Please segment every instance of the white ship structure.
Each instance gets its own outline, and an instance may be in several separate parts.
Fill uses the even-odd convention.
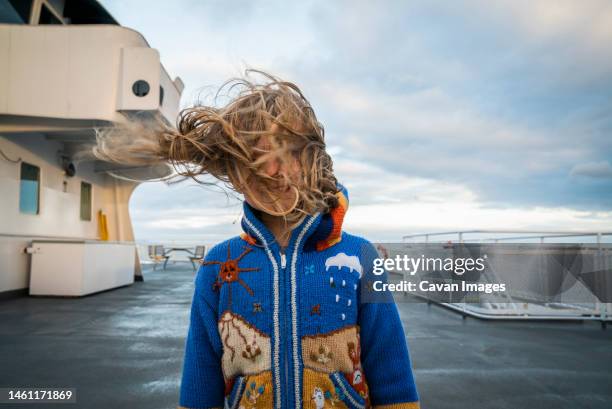
[[[40,295],[82,295],[131,283],[141,277],[128,206],[129,197],[139,183],[115,178],[110,173],[119,172],[129,178],[141,180],[166,176],[172,171],[167,166],[119,169],[118,165],[93,160],[82,162],[75,161],[75,153],[94,143],[96,130],[130,120],[159,117],[173,124],[178,112],[180,97],[184,86],[180,79],[171,77],[160,62],[159,52],[151,47],[140,33],[121,25],[95,0],[0,0],[0,297],[29,292]]]

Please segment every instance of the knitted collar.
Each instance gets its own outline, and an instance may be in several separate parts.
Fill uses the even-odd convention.
[[[289,245],[295,241],[297,235],[305,229],[304,236],[305,241],[304,248],[305,251],[321,251],[332,246],[341,241],[342,225],[348,206],[348,193],[345,187],[338,183],[339,190],[336,194],[338,198],[338,206],[323,214],[318,213],[312,216],[308,216],[292,233]],[[269,245],[275,244],[275,240],[272,234],[257,216],[257,211],[244,200],[243,205],[244,215],[241,222],[244,232],[241,236],[244,240],[252,244],[263,244],[261,240],[265,240]]]

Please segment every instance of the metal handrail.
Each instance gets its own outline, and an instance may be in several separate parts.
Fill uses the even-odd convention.
[[[540,239],[540,243],[544,243],[544,239],[551,238],[574,237],[586,237],[595,236],[597,245],[600,250],[602,249],[602,238],[605,236],[612,236],[612,232],[608,231],[546,231],[511,229],[490,230],[484,229],[442,232],[420,233],[405,235],[402,238],[405,243],[407,239],[424,238],[425,243],[428,243],[431,236],[445,236],[456,235],[459,243],[465,242],[464,235],[469,234],[516,234],[515,236],[507,237],[493,237],[470,239],[466,241],[492,241],[496,242],[500,241],[534,239]],[[464,316],[472,316],[487,319],[537,319],[541,320],[566,319],[591,320],[597,320],[601,322],[604,329],[607,322],[611,320],[610,308],[612,307],[612,303],[604,303],[597,301],[593,307],[594,313],[587,317],[583,315],[561,314],[550,315],[541,313],[532,315],[523,313],[502,315],[494,314],[476,310],[472,308],[468,308],[465,303],[437,303],[443,306],[458,311]],[[510,297],[510,304],[515,305],[514,301]]]
[[[579,237],[596,236],[598,245],[600,243],[603,236],[612,236],[612,232],[602,231],[604,232],[584,231],[551,231],[531,230],[509,229],[492,230],[482,229],[470,230],[426,233],[417,233],[402,236],[403,241],[413,238],[423,237],[427,243],[431,236],[440,236],[457,235],[458,241],[461,243],[465,242],[464,235],[469,234],[522,234],[520,236],[474,239],[467,239],[470,241],[495,241],[518,240],[539,238],[542,243],[546,238]]]

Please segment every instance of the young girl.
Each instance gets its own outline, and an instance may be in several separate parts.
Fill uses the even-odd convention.
[[[348,207],[348,193],[335,179],[330,156],[325,150],[324,131],[308,101],[297,86],[258,71],[266,80],[258,84],[244,79],[229,81],[230,91],[239,91],[223,108],[197,106],[182,112],[176,130],[144,132],[121,148],[114,137],[99,138],[98,153],[124,162],[135,156],[170,161],[181,175],[193,177],[208,173],[219,179],[244,196],[243,233],[217,245],[208,252],[196,276],[180,394],[180,405],[184,408],[366,408],[418,408],[419,404],[403,330],[395,303],[364,303],[361,294],[377,252],[367,240],[342,231],[342,223]]]

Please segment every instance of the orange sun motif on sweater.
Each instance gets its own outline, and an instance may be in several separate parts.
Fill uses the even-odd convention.
[[[220,269],[216,279],[213,285],[213,290],[219,291],[224,284],[228,284],[228,308],[231,308],[232,294],[232,289],[231,284],[238,282],[252,297],[254,294],[253,290],[239,277],[242,272],[256,271],[260,269],[255,267],[247,268],[243,268],[238,265],[239,261],[247,254],[252,251],[252,248],[246,246],[244,251],[237,258],[233,259],[231,257],[230,245],[228,243],[227,256],[227,261],[210,261],[201,263],[204,265],[213,265],[217,264],[220,265]]]

